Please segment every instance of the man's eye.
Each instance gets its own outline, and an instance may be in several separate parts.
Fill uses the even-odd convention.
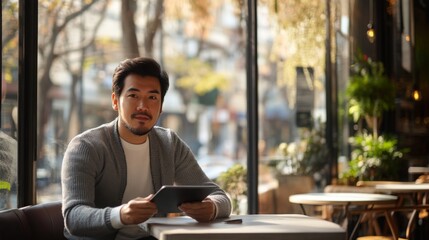
[[[156,96],[149,96],[149,99],[156,100],[159,98]]]
[[[137,98],[137,95],[135,94],[129,94],[128,97],[133,98]]]

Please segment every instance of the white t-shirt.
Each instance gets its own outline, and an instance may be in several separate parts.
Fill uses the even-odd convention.
[[[146,197],[152,193],[153,193],[153,189],[152,178],[150,168],[149,141],[148,137],[146,142],[142,144],[131,144],[121,139],[122,145],[124,149],[126,159],[127,167],[127,184],[122,201],[122,203],[126,203],[132,199],[139,197]]]
[[[150,160],[149,137],[146,142],[142,144],[131,144],[122,139],[121,140],[125,155],[127,166],[127,184],[122,201],[122,203],[126,203],[132,199],[139,197],[146,197],[153,193],[153,186],[150,168]],[[133,239],[133,237],[141,237],[147,234],[139,227],[135,225],[127,226],[123,225],[120,219],[120,210],[122,206],[119,206],[112,209],[111,216],[111,222],[113,227],[117,229],[121,229],[116,239]]]

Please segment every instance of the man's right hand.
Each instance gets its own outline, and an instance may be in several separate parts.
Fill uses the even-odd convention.
[[[137,224],[144,222],[153,216],[158,212],[156,204],[150,201],[151,195],[145,198],[139,197],[131,200],[126,204],[124,204],[120,211],[120,215],[121,221],[124,225]]]

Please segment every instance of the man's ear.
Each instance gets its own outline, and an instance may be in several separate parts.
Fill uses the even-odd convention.
[[[119,100],[114,92],[111,94],[112,106],[112,108],[116,111],[118,111],[118,104]]]

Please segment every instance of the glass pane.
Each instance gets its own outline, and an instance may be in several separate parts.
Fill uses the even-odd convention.
[[[258,9],[258,53],[260,120],[260,144],[259,199],[260,213],[302,213],[298,207],[288,203],[288,196],[295,193],[317,191],[326,184],[326,177],[329,171],[325,135],[326,114],[325,85],[326,78],[325,74],[326,6],[325,1],[315,1],[311,0],[295,1],[259,0]]]
[[[2,92],[1,105],[1,119],[0,142],[0,210],[9,208],[13,208],[17,206],[17,143],[17,100],[18,78],[18,5],[17,1],[2,1],[2,65],[1,74],[2,84],[1,88]]]
[[[349,53],[350,46],[349,38],[350,40],[349,31],[349,1],[337,1],[336,6],[339,10],[339,15],[336,21],[335,27],[336,39],[336,45],[338,49],[336,57],[337,70],[338,106],[338,132],[339,130],[338,139],[338,175],[340,179],[342,174],[347,171],[348,165],[348,157],[350,154],[350,148],[348,144],[350,135],[349,123],[350,121],[348,113],[348,104],[345,92],[346,92],[346,87],[349,81],[350,58]]]
[[[152,56],[163,64],[170,77],[170,87],[165,99],[159,125],[173,129],[191,148],[209,177],[215,179],[235,163],[243,164],[246,160],[246,148],[245,133],[246,129],[245,26],[243,15],[244,8],[233,1],[133,1],[135,29],[121,29],[121,0],[99,1],[86,8],[80,4],[91,4],[91,1],[72,1],[62,4],[39,1],[39,91],[40,137],[42,141],[37,168],[37,194],[39,202],[61,198],[60,179],[60,172],[63,155],[69,140],[77,134],[85,130],[113,120],[118,114],[111,108],[111,83],[113,70],[125,56]],[[83,11],[69,21],[64,21],[78,11]],[[158,8],[157,3],[163,3],[163,8]],[[122,21],[132,21],[130,17]],[[64,23],[64,28],[57,27]],[[133,45],[133,38],[137,44]]]

